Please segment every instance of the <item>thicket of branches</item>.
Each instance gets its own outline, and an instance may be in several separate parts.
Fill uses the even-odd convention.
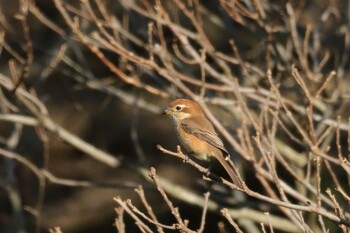
[[[179,0],[61,1],[19,1],[1,1],[0,57],[1,157],[1,191],[0,226],[1,232],[30,232],[34,231],[69,232],[97,232],[98,222],[91,228],[89,224],[108,215],[103,210],[115,211],[112,232],[347,232],[350,227],[349,196],[350,169],[349,89],[350,4],[346,1],[322,1],[225,0],[217,1]],[[206,176],[208,164],[194,160],[177,146],[169,119],[161,119],[159,113],[171,100],[179,97],[192,99],[198,102],[231,152],[230,165],[237,165],[244,188],[240,189],[233,184],[219,166],[214,167],[211,175]],[[88,210],[89,216],[76,214],[74,222],[66,216],[70,208]],[[74,199],[66,205],[56,205],[53,210],[48,207],[63,197]],[[112,200],[115,206],[102,200],[102,193]]]

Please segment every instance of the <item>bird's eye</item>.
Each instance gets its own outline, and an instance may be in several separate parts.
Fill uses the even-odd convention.
[[[178,107],[177,105],[175,109],[178,111],[180,111],[182,108],[182,106],[178,105]]]

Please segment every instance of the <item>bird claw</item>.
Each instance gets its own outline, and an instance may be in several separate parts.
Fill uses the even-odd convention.
[[[207,169],[205,173],[205,176],[209,177],[211,173],[210,170],[211,169]]]
[[[189,161],[189,156],[185,155],[184,158],[183,162],[186,163],[190,162]]]

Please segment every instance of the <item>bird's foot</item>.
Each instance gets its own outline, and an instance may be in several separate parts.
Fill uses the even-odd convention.
[[[207,169],[205,173],[205,176],[209,177],[211,174],[211,173],[210,169]]]
[[[188,163],[189,161],[189,156],[188,155],[184,155],[183,163],[184,161],[184,163]]]

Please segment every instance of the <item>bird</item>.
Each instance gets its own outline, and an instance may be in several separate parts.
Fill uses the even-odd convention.
[[[222,141],[217,134],[212,124],[205,115],[199,104],[197,102],[187,99],[176,99],[170,103],[166,109],[162,113],[163,115],[167,115],[172,117],[177,135],[181,145],[183,146],[188,153],[201,160],[209,161],[215,158],[217,159],[229,175],[232,181],[241,189],[242,185],[234,172],[228,164],[225,158],[229,157],[229,154]]]

